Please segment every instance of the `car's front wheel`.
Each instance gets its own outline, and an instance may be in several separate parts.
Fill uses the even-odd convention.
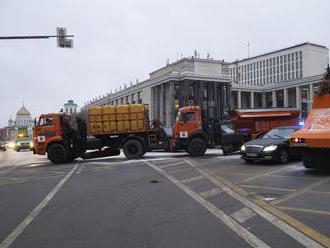
[[[289,154],[287,150],[285,149],[280,149],[278,153],[278,160],[277,158],[278,162],[280,162],[282,164],[287,163],[289,159]]]

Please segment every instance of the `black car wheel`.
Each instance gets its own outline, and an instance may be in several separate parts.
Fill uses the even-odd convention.
[[[278,153],[278,162],[279,162],[283,164],[288,162],[289,158],[289,154],[287,150],[285,149],[280,149]]]

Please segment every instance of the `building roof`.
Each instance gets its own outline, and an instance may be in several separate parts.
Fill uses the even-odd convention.
[[[23,105],[17,113],[16,115],[30,115],[30,112],[26,109],[27,108]]]
[[[284,51],[292,49],[303,46],[309,45],[314,46],[325,49],[329,49],[325,46],[309,42],[305,42],[296,45],[284,48],[277,50],[272,51],[267,53],[262,54],[247,58],[241,60],[237,60],[231,63],[233,64],[237,63],[242,62],[253,59],[265,56],[275,53]]]

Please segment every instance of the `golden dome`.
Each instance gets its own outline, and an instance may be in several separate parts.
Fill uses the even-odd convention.
[[[23,105],[19,111],[18,110],[17,115],[30,115],[30,112],[26,109],[24,105]]]

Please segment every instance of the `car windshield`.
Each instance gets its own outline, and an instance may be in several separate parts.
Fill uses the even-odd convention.
[[[291,134],[297,130],[296,128],[275,128],[277,129],[273,129],[263,136],[263,138],[290,138]]]

